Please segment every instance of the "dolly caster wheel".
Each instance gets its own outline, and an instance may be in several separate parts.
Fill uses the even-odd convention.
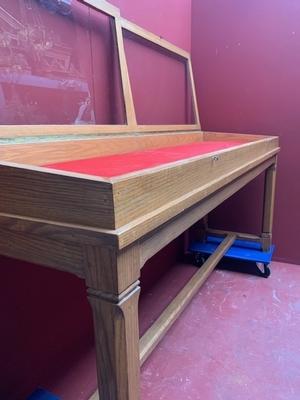
[[[269,265],[264,265],[264,277],[267,278],[271,275],[271,271],[269,267],[267,266]]]
[[[271,275],[271,271],[269,267],[268,268],[268,264],[258,263],[257,262],[257,266],[260,271],[262,277],[267,278]]]
[[[203,265],[206,260],[204,256],[199,253],[194,253],[193,259],[193,263],[195,266],[200,267]]]

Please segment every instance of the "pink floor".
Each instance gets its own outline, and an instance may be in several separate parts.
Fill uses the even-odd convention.
[[[184,313],[144,365],[142,369],[141,386],[141,400],[254,400],[300,400],[300,266],[274,262],[272,266],[271,278],[265,279],[233,272],[216,270],[195,297]],[[144,331],[178,290],[183,283],[194,271],[194,267],[179,264],[160,280],[159,284],[142,296],[140,306],[141,331]],[[77,365],[49,389],[65,400],[82,400],[87,398],[95,384],[94,354],[92,349],[85,354]]]

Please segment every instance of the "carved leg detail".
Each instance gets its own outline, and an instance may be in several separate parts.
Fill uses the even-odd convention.
[[[140,372],[139,351],[138,307],[138,301],[140,289],[137,281],[130,289],[117,296],[108,296],[92,289],[88,289],[88,296],[92,309],[93,313],[95,334],[99,396],[100,400],[139,400],[139,376]]]

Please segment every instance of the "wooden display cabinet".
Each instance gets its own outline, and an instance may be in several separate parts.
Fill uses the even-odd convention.
[[[4,140],[0,146],[0,254],[71,273],[85,280],[94,320],[100,400],[137,400],[139,396],[139,379],[140,367],[237,237],[242,237],[261,242],[265,250],[271,243],[276,165],[276,158],[279,151],[278,138],[270,136],[203,132],[200,126],[191,63],[189,54],[164,40],[121,18],[119,10],[105,1],[87,0],[86,3],[114,19],[127,121],[125,126],[36,126],[1,126],[0,137]],[[148,259],[257,176],[265,172],[264,212],[261,236],[229,232],[217,250],[187,284],[143,337],[139,339],[138,320],[139,278],[141,269]],[[123,41],[124,29],[183,58],[187,66],[192,93],[195,125],[142,126],[137,124]],[[112,164],[120,155],[127,162],[145,152],[145,159],[150,150],[162,153],[161,158],[153,164],[143,164],[112,176],[101,176],[101,172],[90,175],[82,165],[82,160],[91,159],[103,165],[108,159]],[[165,158],[164,153],[175,157],[174,161]],[[61,140],[52,140],[53,131],[57,137],[61,136]],[[174,156],[174,150],[183,154]],[[78,138],[79,133],[86,138]],[[97,392],[92,399],[98,398]],[[197,148],[199,153],[192,153]],[[43,141],[35,140],[42,137]]]

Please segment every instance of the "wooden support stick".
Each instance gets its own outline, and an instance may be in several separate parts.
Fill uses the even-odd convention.
[[[136,128],[137,124],[135,109],[131,88],[128,69],[126,57],[125,52],[124,41],[120,19],[121,18],[116,18],[115,21],[116,37],[119,57],[120,69],[122,84],[124,100],[126,113],[126,118],[128,126],[132,128]]]
[[[261,241],[263,250],[266,251],[268,250],[272,242],[272,229],[273,225],[274,203],[275,197],[276,175],[276,167],[277,163],[276,162],[266,170],[265,177],[264,197],[263,208],[262,234]]]
[[[208,214],[204,216],[203,219],[203,223],[205,230],[208,230],[208,225],[209,227],[208,222]]]
[[[200,130],[201,128],[198,106],[194,78],[192,65],[190,56],[189,56],[187,61],[187,65],[189,81],[191,86],[192,98],[192,102],[194,115],[195,123],[198,127]]]
[[[156,321],[143,336],[140,340],[140,357],[141,363],[142,365],[163,337],[185,308],[216,266],[225,253],[230,248],[236,237],[235,235],[228,235],[217,248],[215,252],[211,255],[199,270],[194,275],[187,284],[167,307]]]
[[[231,234],[236,235],[237,238],[243,239],[255,242],[259,242],[261,241],[261,237],[260,236],[246,233],[237,232],[222,230],[216,229],[212,229],[208,228],[207,231],[207,233],[218,235],[222,236],[225,235]]]

